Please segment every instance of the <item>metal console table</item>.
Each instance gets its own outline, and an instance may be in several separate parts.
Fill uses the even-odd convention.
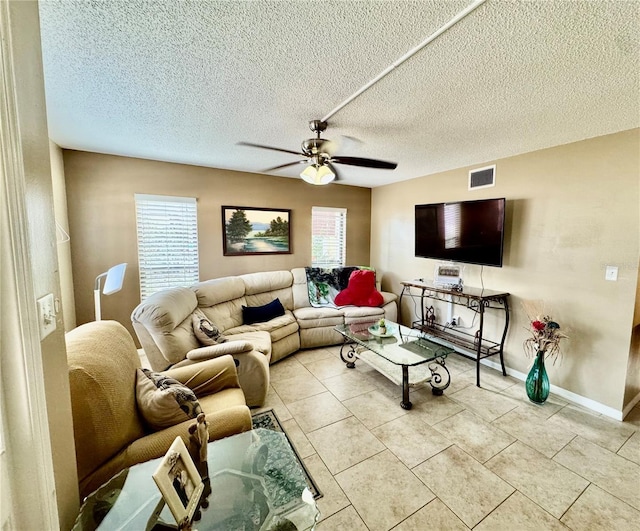
[[[403,286],[399,301],[399,308],[401,308],[403,295],[420,299],[420,319],[412,322],[411,326],[420,330],[427,334],[432,341],[450,346],[457,352],[464,356],[476,360],[476,385],[480,388],[480,360],[495,355],[499,355],[503,375],[507,376],[503,358],[504,345],[509,324],[509,307],[508,303],[509,293],[466,287],[461,290],[437,286],[422,281],[415,280],[400,282]],[[464,306],[478,313],[479,317],[479,325],[477,331],[472,335],[461,330],[436,323],[433,313],[425,310],[425,299],[438,300]],[[484,315],[486,309],[495,309],[504,311],[505,321],[503,332],[499,342],[492,341],[483,337]]]

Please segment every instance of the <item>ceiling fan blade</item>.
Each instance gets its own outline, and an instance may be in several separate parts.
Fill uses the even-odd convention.
[[[267,172],[272,171],[299,164],[304,163],[308,163],[307,159],[284,164],[262,170],[263,172]]]
[[[281,152],[297,155],[304,156],[303,153],[285,149],[265,145],[246,142],[238,142],[237,145],[252,147],[271,150]]]
[[[397,163],[384,161],[380,160],[356,157],[340,156],[330,158],[332,163],[374,168],[381,169],[388,169],[392,170],[397,167]]]

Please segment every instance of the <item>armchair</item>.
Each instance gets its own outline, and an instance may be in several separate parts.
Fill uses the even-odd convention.
[[[122,325],[114,321],[100,321],[83,325],[66,334],[67,351],[79,487],[83,498],[118,472],[135,464],[164,455],[178,434],[188,443],[188,427],[193,421],[189,420],[158,431],[151,431],[143,421],[136,402],[136,369],[140,368],[140,360],[131,335]],[[208,422],[210,441],[251,429],[251,416],[238,382],[235,365],[231,356],[226,355],[193,365],[172,369],[164,373],[194,390]]]

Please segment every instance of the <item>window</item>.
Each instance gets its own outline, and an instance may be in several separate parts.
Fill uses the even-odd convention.
[[[189,286],[199,281],[199,268],[197,222],[197,207],[195,198],[135,194],[141,300],[162,289],[179,286]]]
[[[346,253],[346,220],[347,210],[342,208],[320,207],[313,206],[312,209],[312,267],[337,267],[345,265]]]

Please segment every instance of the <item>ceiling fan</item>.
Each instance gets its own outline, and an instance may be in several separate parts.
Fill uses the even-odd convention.
[[[300,177],[308,183],[316,185],[325,185],[340,177],[333,164],[341,164],[371,168],[392,170],[397,167],[397,163],[373,159],[357,157],[341,156],[330,154],[335,144],[329,140],[320,138],[321,133],[327,129],[327,122],[319,120],[313,120],[309,122],[310,129],[317,134],[315,138],[307,139],[302,142],[301,152],[259,144],[239,141],[239,145],[254,147],[292,154],[304,157],[300,160],[280,165],[266,169],[265,172],[272,171],[299,164],[307,164],[306,168],[301,172]]]

